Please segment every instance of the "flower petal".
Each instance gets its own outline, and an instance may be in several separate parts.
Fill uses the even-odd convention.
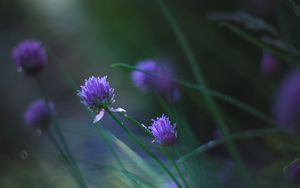
[[[119,107],[117,108],[116,109],[111,107],[110,110],[113,112],[126,112],[126,110],[124,109]]]
[[[93,123],[96,123],[102,119],[104,115],[104,111],[105,112],[103,108],[95,117],[93,121]]]

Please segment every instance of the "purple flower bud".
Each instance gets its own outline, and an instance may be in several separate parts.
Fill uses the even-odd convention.
[[[47,63],[47,57],[46,50],[45,50],[40,42],[32,40],[26,40],[20,43],[13,49],[12,56],[16,64],[17,68],[18,71],[22,71],[27,75],[35,76],[37,75],[43,70]]]
[[[164,146],[170,146],[174,144],[176,142],[177,138],[176,124],[172,125],[169,119],[169,118],[164,115],[160,116],[162,117],[158,117],[155,121],[153,118],[152,123],[152,124],[149,128],[155,138],[155,141]]]
[[[24,114],[24,119],[25,123],[35,129],[41,130],[41,131],[46,129],[50,126],[51,122],[51,114],[50,114],[47,106],[45,101],[43,99],[39,99],[32,102],[27,109]],[[56,111],[54,109],[54,104],[51,102],[50,101],[49,106],[49,107],[52,112]]]
[[[265,50],[263,53],[261,63],[261,71],[263,75],[270,76],[270,77],[275,76],[279,74],[281,70],[281,62],[271,54],[267,51]]]
[[[86,80],[85,81],[85,82],[80,91],[78,91],[78,95],[81,99],[83,104],[89,108],[91,110],[96,113],[97,113],[97,115],[94,120],[94,123],[98,122],[104,115],[104,109],[107,108],[114,112],[125,112],[125,110],[121,108],[119,108],[115,109],[109,106],[115,102],[114,97],[114,89],[110,87],[109,82],[107,82],[107,76],[105,76],[101,78],[93,76]]]
[[[282,82],[277,92],[276,99],[273,111],[274,116],[277,121],[281,127],[282,128],[288,131],[293,133],[297,133],[300,129],[300,94],[300,70],[296,70],[289,73]]]
[[[140,89],[145,92],[147,91],[151,91],[158,94],[163,96],[170,100],[175,101],[179,100],[180,96],[179,88],[178,87],[174,80],[174,73],[173,68],[167,65],[163,65],[159,64],[156,60],[151,59],[147,59],[138,63],[136,67],[138,70],[132,72],[132,79],[134,83],[134,85]]]

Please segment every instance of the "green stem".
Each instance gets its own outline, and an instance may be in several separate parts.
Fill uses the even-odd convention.
[[[179,175],[184,183],[185,187],[188,188],[190,187],[184,175],[179,167],[175,161],[170,155],[168,150],[166,150],[168,149],[162,146],[161,148],[164,153],[172,164]]]
[[[229,135],[230,139],[233,140],[237,140],[253,138],[263,136],[267,134],[275,134],[282,133],[282,131],[278,129],[271,128],[269,129],[262,129],[246,131],[247,132],[236,133]],[[217,139],[210,141],[207,143],[200,146],[193,151],[181,157],[178,161],[178,163],[181,163],[187,160],[187,159],[196,155],[198,155],[218,146],[223,144],[226,143],[226,139],[224,138],[220,138],[218,139]]]
[[[178,84],[187,88],[199,91],[206,93],[206,94],[221,100],[239,108],[260,119],[271,125],[277,126],[277,124],[269,117],[251,106],[228,95],[226,95],[217,91],[210,89],[209,88],[199,84],[198,85],[190,83],[189,82],[177,79],[172,79],[172,81],[174,81]],[[122,63],[117,63],[112,65],[112,67],[122,67],[127,68],[131,70],[136,70],[152,76],[160,76],[149,73],[130,65]]]
[[[189,177],[190,177],[192,181],[196,188],[197,183],[195,182],[197,182],[196,178],[192,172],[192,171],[189,165],[185,162],[183,163],[185,170],[186,172],[187,170]],[[173,146],[172,148],[174,152],[175,153],[177,158],[179,158],[181,155],[177,149],[177,148]]]
[[[37,85],[40,91],[42,96],[44,99],[48,110],[50,114],[54,129],[59,138],[71,164],[74,168],[77,174],[79,179],[77,179],[78,182],[82,188],[87,188],[84,178],[80,170],[78,165],[75,160],[69,148],[61,131],[59,127],[59,126],[58,122],[49,105],[49,102],[45,92],[44,91],[42,83],[38,76],[36,79]]]
[[[146,133],[147,134],[152,137],[153,137],[152,133],[151,132],[146,126],[142,124],[138,121],[132,117],[125,113],[121,113],[124,118],[130,121],[137,126],[145,131]]]
[[[176,184],[179,188],[183,188],[182,187],[176,178],[172,173],[159,158],[156,157],[155,154],[152,153],[139,139],[125,126],[123,122],[118,119],[107,107],[105,110],[120,127],[123,128],[123,129],[135,143],[141,147],[144,151],[158,163],[167,173]]]
[[[222,115],[217,105],[210,95],[203,93],[203,97],[206,104],[211,113],[216,124],[224,134],[226,142],[226,145],[229,151],[233,158],[236,162],[242,178],[247,182],[247,187],[255,187],[252,179],[245,166],[235,145],[232,141],[228,136],[228,128],[226,123],[222,116]],[[173,17],[165,4],[162,0],[157,0],[159,6],[164,14],[170,25],[178,41],[188,60],[191,69],[198,84],[200,84],[206,87],[206,83],[199,66],[198,65],[196,58],[191,49],[183,33],[179,27],[178,24]]]
[[[52,133],[50,129],[45,132],[52,144],[53,144],[60,154],[60,155],[65,163],[67,164],[66,166],[72,175],[78,178],[79,178],[77,174],[74,171],[72,167],[72,165],[68,165],[73,163],[68,159],[68,158],[64,152],[61,148],[61,147],[56,139]]]

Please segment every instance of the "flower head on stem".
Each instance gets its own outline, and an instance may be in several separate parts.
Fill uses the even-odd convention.
[[[46,51],[40,42],[35,40],[26,40],[21,42],[13,49],[12,53],[12,57],[16,64],[18,72],[23,72],[27,75],[32,76],[36,76],[43,70],[47,63],[47,56]]]
[[[115,96],[113,87],[111,88],[109,83],[107,80],[107,76],[101,77],[95,77],[93,76],[86,80],[85,79],[85,84],[80,87],[81,89],[82,90],[78,91],[78,95],[81,99],[83,104],[89,108],[89,109],[97,114],[93,122],[95,123],[101,120],[104,115],[105,109],[105,108],[109,108],[111,111],[116,112],[125,112],[125,110],[121,108],[117,108],[115,109],[110,106],[115,102],[114,97]]]
[[[164,146],[170,146],[176,143],[177,137],[176,124],[174,124],[172,125],[168,117],[164,115],[162,115],[162,116],[152,120],[152,124],[149,128],[155,138],[154,142],[155,141]]]

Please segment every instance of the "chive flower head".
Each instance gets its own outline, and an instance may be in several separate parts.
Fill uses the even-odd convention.
[[[53,114],[55,110],[54,107],[54,103],[52,102],[49,103],[49,107],[51,111],[51,112],[49,112],[49,110],[45,101],[46,100],[41,99],[37,99],[30,104],[24,114],[24,119],[25,123],[36,130],[42,131],[46,129],[50,126],[51,122],[51,113],[52,111]]]
[[[47,56],[46,51],[40,42],[35,40],[26,40],[21,42],[13,49],[12,53],[13,61],[14,59],[16,65],[19,72],[23,72],[27,75],[34,76],[36,76],[43,70],[47,63]]]
[[[164,115],[162,115],[162,116],[152,120],[152,124],[149,128],[151,132],[155,138],[154,142],[155,141],[164,146],[170,146],[176,143],[177,137],[176,124],[174,124],[172,125],[168,117]]]
[[[81,89],[82,90],[78,91],[78,95],[81,99],[82,103],[86,106],[92,111],[97,114],[94,120],[94,123],[98,122],[103,116],[106,108],[114,112],[125,112],[125,110],[120,108],[115,109],[111,107],[110,106],[115,102],[114,97],[115,96],[113,87],[111,88],[109,83],[107,80],[107,76],[101,77],[95,77],[93,76],[86,80],[85,79],[85,84],[80,87]]]

